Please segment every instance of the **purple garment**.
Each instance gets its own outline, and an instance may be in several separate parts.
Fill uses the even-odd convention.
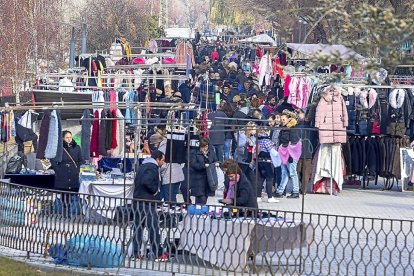
[[[230,181],[229,183],[229,187],[226,195],[226,199],[230,199],[233,200],[234,198],[235,189],[235,185],[239,182],[240,178],[240,175],[237,175],[237,180],[235,181]]]
[[[289,144],[287,147],[279,146],[278,152],[280,155],[282,162],[283,166],[284,165],[288,164],[288,160],[291,156],[294,161],[298,161],[300,158],[302,151],[302,143],[300,140],[298,143],[294,144]]]

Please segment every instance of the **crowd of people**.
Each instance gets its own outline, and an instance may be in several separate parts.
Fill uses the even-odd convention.
[[[276,203],[286,195],[286,188],[290,178],[293,184],[293,192],[286,198],[299,198],[300,189],[306,192],[306,187],[300,187],[297,169],[298,161],[301,155],[302,146],[296,126],[300,124],[307,124],[304,112],[291,104],[283,96],[282,76],[278,75],[267,84],[259,85],[259,73],[254,68],[255,60],[260,59],[263,50],[258,47],[254,54],[246,54],[246,49],[240,46],[226,46],[218,42],[213,45],[199,40],[194,46],[196,65],[191,79],[183,82],[170,100],[177,101],[177,94],[183,103],[194,102],[208,108],[207,120],[211,122],[207,137],[200,137],[198,148],[192,149],[185,164],[168,163],[168,158],[160,169],[162,182],[159,199],[176,202],[179,189],[185,202],[203,205],[207,203],[208,197],[215,196],[215,191],[210,190],[207,180],[206,170],[207,166],[220,166],[225,172],[225,190],[222,203],[246,207],[257,208],[257,202],[262,201],[263,185],[269,203]],[[151,130],[146,138],[148,143],[148,154],[158,149],[165,154],[167,137],[166,126],[162,123]],[[245,194],[243,189],[247,186],[252,190]],[[280,164],[276,164],[271,159],[276,157]],[[187,180],[187,170],[189,166],[190,176]],[[234,187],[239,187],[234,194]]]

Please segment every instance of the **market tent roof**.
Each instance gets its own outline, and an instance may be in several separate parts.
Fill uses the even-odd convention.
[[[291,43],[287,43],[287,47],[293,51],[292,55],[292,59],[309,59],[319,53],[326,56],[330,55],[339,54],[340,57],[344,59],[354,58],[362,62],[365,58],[361,55],[357,53],[353,50],[343,45],[313,44],[305,44]]]
[[[166,30],[165,28],[166,38],[188,38],[186,39],[193,38],[195,37],[194,31],[189,28],[167,28]]]
[[[268,43],[272,45],[272,46],[276,46],[277,44],[274,39],[269,36],[270,35],[265,34],[262,34],[258,35],[251,37],[239,40],[239,42],[244,42],[261,43]]]

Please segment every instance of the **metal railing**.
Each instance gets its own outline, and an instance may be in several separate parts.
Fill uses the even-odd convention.
[[[200,275],[240,274],[281,275],[414,275],[414,221],[381,219],[279,211],[275,210],[236,208],[210,205],[202,208],[190,205],[185,206],[175,203],[137,201],[130,198],[114,198],[38,189],[2,182],[0,186],[0,245],[32,254],[40,254],[59,263],[89,267],[112,267],[116,269],[137,268],[147,270]]]

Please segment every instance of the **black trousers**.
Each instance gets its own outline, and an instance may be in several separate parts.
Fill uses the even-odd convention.
[[[269,198],[273,197],[274,175],[273,165],[269,162],[258,162],[259,176],[258,182],[257,185],[257,197],[261,197],[262,188],[264,180],[266,181],[266,192]]]
[[[134,221],[133,249],[135,257],[141,256],[140,251],[142,244],[144,226],[148,229],[149,237],[149,242],[151,246],[151,250],[153,254],[157,257],[161,256],[163,252],[161,244],[161,238],[159,228],[159,221],[158,216],[156,212],[156,202],[139,202],[133,201]]]

